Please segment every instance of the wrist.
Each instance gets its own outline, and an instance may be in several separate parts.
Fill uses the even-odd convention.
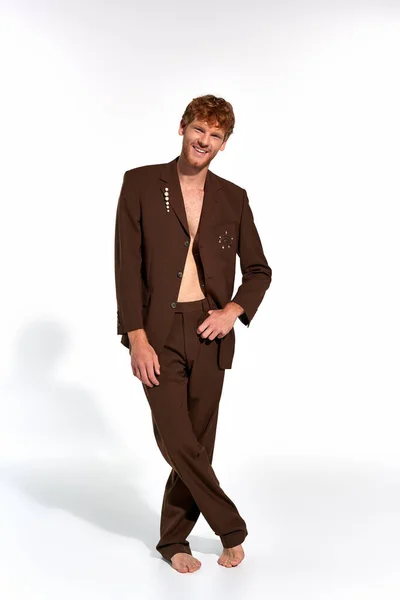
[[[134,330],[128,332],[127,334],[130,342],[132,344],[139,340],[146,341],[147,341],[147,336],[145,330],[142,328]]]
[[[225,306],[225,308],[231,312],[237,317],[244,313],[245,312],[243,308],[237,303],[233,301],[229,301]]]

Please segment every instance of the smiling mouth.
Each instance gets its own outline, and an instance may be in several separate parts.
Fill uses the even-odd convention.
[[[202,150],[197,147],[193,146],[192,146],[197,153],[202,155],[208,153],[208,151]]]

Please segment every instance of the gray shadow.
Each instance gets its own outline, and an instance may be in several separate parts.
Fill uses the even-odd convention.
[[[15,346],[13,370],[0,386],[0,435],[6,439],[19,440],[20,461],[2,461],[1,474],[8,484],[13,486],[43,506],[62,509],[109,532],[137,539],[144,543],[152,557],[162,557],[155,548],[159,532],[159,515],[150,508],[138,485],[140,474],[139,462],[135,464],[130,453],[126,450],[97,405],[95,397],[86,389],[60,380],[57,376],[57,369],[68,350],[68,340],[64,328],[57,322],[45,320],[29,323],[21,332]],[[76,447],[76,455],[62,456],[65,447]],[[37,449],[43,458],[29,459],[31,449]],[[208,541],[198,537],[195,543],[208,548]],[[112,457],[111,461],[98,457],[105,452]],[[7,450],[7,442],[2,449]]]

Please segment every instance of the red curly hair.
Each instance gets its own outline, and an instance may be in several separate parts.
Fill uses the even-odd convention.
[[[221,127],[224,131],[224,142],[232,134],[235,122],[235,118],[232,105],[224,99],[213,95],[208,94],[194,98],[187,106],[182,116],[182,122],[186,125],[193,121],[194,119],[206,121],[210,126]]]

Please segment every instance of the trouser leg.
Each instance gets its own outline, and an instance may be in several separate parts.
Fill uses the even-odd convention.
[[[191,552],[187,539],[200,515],[200,510],[188,488],[174,469],[172,468],[166,484],[163,500],[160,523],[160,539],[156,548],[162,553]],[[197,439],[204,447],[211,465],[213,454],[219,406],[217,401],[203,430],[197,435]],[[189,411],[190,419],[194,429],[199,430],[201,419],[196,420],[197,415]],[[157,431],[156,437],[160,438]]]
[[[164,493],[160,531],[161,537],[157,548],[165,558],[169,558],[176,552],[191,552],[186,538],[192,529],[201,511],[214,532],[220,536],[224,547],[230,547],[241,543],[247,535],[246,525],[233,503],[223,491],[211,465],[217,424],[219,399],[222,389],[224,371],[217,367],[217,342],[199,338],[195,331],[197,324],[192,328],[199,346],[193,357],[187,357],[188,336],[184,332],[185,323],[191,323],[189,315],[176,313],[173,325],[165,347],[160,356],[161,372],[159,377],[160,385],[153,388],[144,387],[151,408],[156,440],[163,455],[172,468]]]

